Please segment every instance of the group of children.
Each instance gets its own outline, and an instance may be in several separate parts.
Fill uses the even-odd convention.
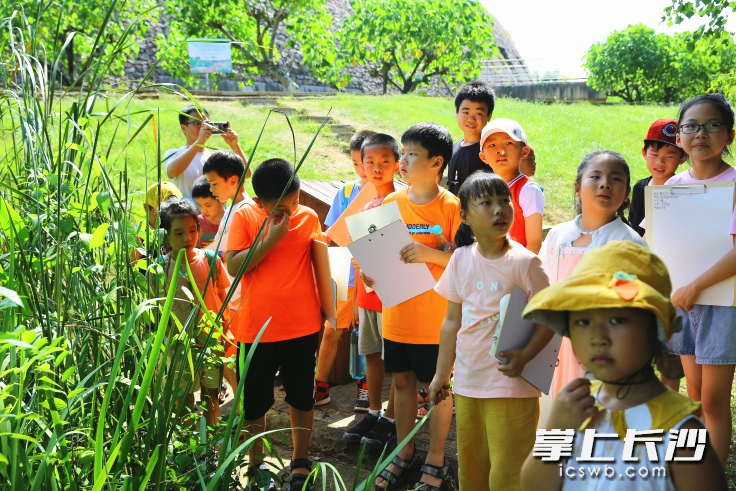
[[[625,215],[631,192],[629,165],[619,153],[606,150],[589,153],[578,166],[574,187],[578,216],[552,228],[542,241],[543,191],[531,178],[537,166],[526,134],[517,121],[491,118],[494,105],[493,89],[477,81],[461,88],[454,104],[463,139],[454,147],[448,129],[433,123],[415,124],[397,141],[387,134],[360,132],[351,140],[351,154],[359,179],[339,191],[325,225],[331,225],[366,182],[372,182],[378,195],[365,209],[395,201],[413,240],[400,252],[403,263],[426,263],[437,283],[434,289],[387,309],[373,290],[374,280],[357,269],[351,272],[350,300],[341,306],[340,329],[359,322],[359,352],[367,357],[367,379],[359,386],[367,415],[344,433],[346,440],[381,446],[404,439],[416,425],[418,384],[424,384],[434,407],[429,417],[430,449],[423,460],[410,440],[373,483],[375,489],[399,489],[414,470],[421,470],[421,478],[411,489],[434,491],[447,488],[452,471],[444,449],[455,404],[460,489],[554,489],[581,486],[606,488],[605,480],[574,481],[557,466],[532,456],[537,430],[576,430],[571,463],[585,451],[601,455],[603,445],[583,449],[582,430],[594,429],[620,435],[619,449],[628,429],[675,431],[708,428],[705,456],[697,463],[668,462],[666,477],[646,481],[654,489],[726,488],[723,472],[731,437],[730,392],[736,361],[736,309],[694,304],[700,291],[736,274],[736,248],[690,284],[672,293],[667,269],[644,243],[643,186],[736,181],[736,170],[722,159],[734,137],[734,111],[723,95],[709,94],[684,102],[677,120],[657,120],[650,128],[641,151],[652,177],[636,183],[627,222]],[[290,163],[274,158],[261,163],[252,175],[253,201],[241,191],[246,167],[236,152],[215,152],[206,159],[203,180],[192,187],[203,219],[224,223],[211,237],[223,255],[214,259],[196,249],[202,228],[193,207],[175,193],[160,205],[160,225],[166,229],[168,252],[160,261],[167,272],[181,249],[201,290],[209,272],[211,293],[205,300],[208,310],[219,311],[231,278],[240,274],[241,297],[232,302],[223,329],[230,341],[228,351],[249,351],[258,339],[248,372],[232,382],[244,384],[241,412],[251,433],[265,430],[265,414],[273,403],[274,377],[279,371],[290,409],[293,443],[290,491],[313,483],[308,452],[314,405],[330,401],[325,379],[331,363],[329,350],[341,333],[326,329],[317,363],[318,335],[323,323],[312,275],[311,242],[325,237],[315,212],[299,204],[299,179]],[[500,364],[488,354],[499,323],[501,298],[517,286],[531,299],[523,315],[537,324],[526,347],[499,354],[509,361]],[[554,333],[565,336],[554,378],[552,408],[540,423],[539,391],[519,376],[526,365],[548,344]],[[681,359],[690,399],[667,389],[656,377],[652,364]],[[382,412],[381,390],[386,372],[393,377],[387,409]],[[251,476],[262,466],[263,446],[251,448]],[[202,377],[208,401],[215,400],[212,381]],[[234,202],[227,212],[207,200]],[[692,168],[675,176],[679,165],[689,158]],[[398,190],[393,179],[398,172],[408,187]],[[439,185],[448,166],[448,190]],[[663,381],[677,388],[677,375]],[[691,456],[687,448],[678,450],[676,456]],[[729,233],[736,236],[736,214]]]

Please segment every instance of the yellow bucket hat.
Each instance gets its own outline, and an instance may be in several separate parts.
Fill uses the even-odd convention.
[[[164,201],[170,197],[175,196],[179,198],[183,196],[181,192],[176,185],[168,181],[161,181],[160,186],[160,195],[159,192],[159,183],[155,183],[149,186],[146,195],[146,203],[152,207],[158,208],[160,202]]]
[[[680,328],[680,320],[669,298],[672,286],[667,269],[661,260],[649,250],[630,241],[613,241],[590,251],[578,263],[570,277],[537,293],[528,303],[522,316],[534,323],[548,326],[558,334],[568,336],[568,312],[600,308],[637,308],[647,310],[655,314],[658,322],[660,340],[665,341]]]

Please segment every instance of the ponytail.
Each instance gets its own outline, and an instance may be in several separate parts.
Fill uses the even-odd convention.
[[[471,245],[475,242],[475,238],[473,234],[472,230],[466,223],[462,222],[458,228],[455,235],[455,244],[457,248],[466,246]]]

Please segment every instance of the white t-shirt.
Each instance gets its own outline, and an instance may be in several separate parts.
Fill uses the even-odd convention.
[[[529,180],[523,186],[519,194],[519,205],[522,210],[524,218],[526,218],[536,213],[538,213],[543,216],[544,214],[545,199],[542,190],[536,182]]]
[[[512,246],[503,257],[496,259],[485,258],[480,252],[477,243],[456,249],[435,288],[438,293],[452,302],[462,304],[461,327],[457,334],[455,372],[453,391],[463,396],[475,398],[518,398],[539,397],[539,391],[520,377],[510,378],[498,371],[498,362],[489,353],[498,324],[501,298],[517,286],[530,297],[550,284],[538,257],[518,243],[511,241]]]
[[[206,148],[196,154],[187,168],[180,174],[171,178],[171,182],[175,184],[182,193],[182,197],[192,199],[192,190],[194,182],[197,178],[203,175],[203,164],[212,153]],[[166,166],[167,174],[172,161],[176,156],[186,150],[187,146],[167,150],[164,155],[164,161]]]

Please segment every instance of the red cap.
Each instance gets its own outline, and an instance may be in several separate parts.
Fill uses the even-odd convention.
[[[660,119],[651,124],[646,137],[643,142],[656,141],[665,143],[676,146],[677,121],[670,119]]]

